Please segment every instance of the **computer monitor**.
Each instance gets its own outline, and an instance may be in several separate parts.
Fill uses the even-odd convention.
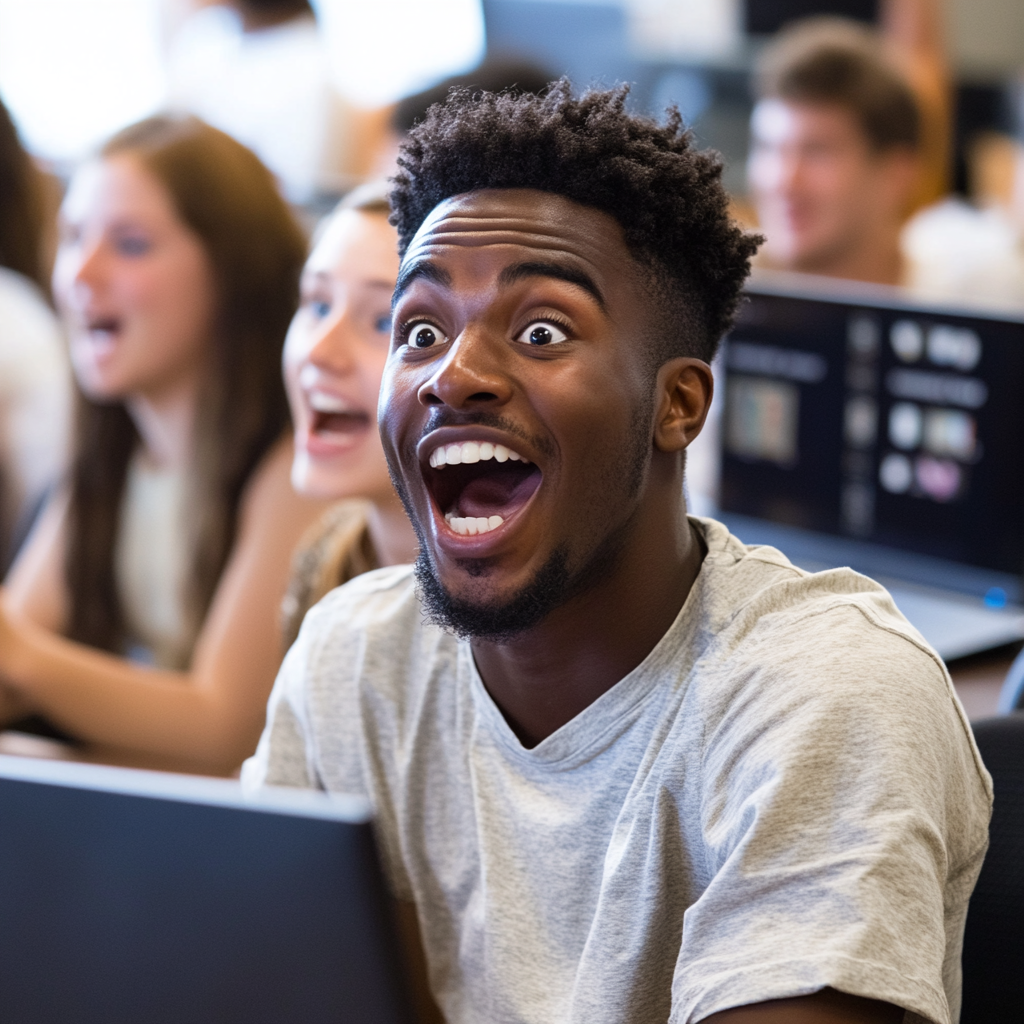
[[[271,791],[245,800],[237,782],[0,756],[0,1019],[11,1024],[53,1022],[182,1022],[407,1024],[410,1019],[399,955],[365,800],[294,790]]]
[[[1024,315],[920,304],[893,290],[802,284],[766,279],[749,287],[736,325],[723,347],[724,385],[719,502],[722,511],[851,542],[845,551],[876,555],[875,564],[912,566],[922,570],[918,580],[986,597],[990,603],[1021,602],[1024,539]]]

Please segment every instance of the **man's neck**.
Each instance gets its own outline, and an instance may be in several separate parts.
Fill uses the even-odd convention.
[[[905,263],[900,246],[900,230],[897,224],[875,234],[863,243],[849,246],[830,254],[823,255],[793,269],[808,273],[885,285],[900,285],[905,279]]]
[[[633,670],[646,658],[674,622],[699,572],[704,553],[703,542],[689,524],[681,496],[652,509],[649,504],[641,509],[610,577],[551,613],[536,627],[507,644],[473,641],[473,655],[487,690],[525,746],[532,747],[567,723]]]

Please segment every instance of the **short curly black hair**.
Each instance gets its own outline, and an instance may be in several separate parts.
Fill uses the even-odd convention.
[[[670,108],[665,124],[626,112],[627,85],[575,95],[564,77],[542,95],[452,91],[445,103],[432,106],[423,121],[412,130],[402,150],[390,200],[402,255],[430,211],[447,198],[482,189],[523,188],[553,193],[612,215],[621,225],[629,252],[650,274],[655,366],[681,354],[711,361],[722,336],[731,326],[752,257],[762,239],[742,232],[729,218],[727,195],[721,183],[722,162],[716,152],[698,151],[676,108]]]

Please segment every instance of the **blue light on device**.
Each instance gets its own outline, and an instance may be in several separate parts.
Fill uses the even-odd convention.
[[[1004,589],[1000,587],[991,587],[985,594],[983,600],[985,605],[992,608],[1004,608],[1007,604],[1007,595]]]

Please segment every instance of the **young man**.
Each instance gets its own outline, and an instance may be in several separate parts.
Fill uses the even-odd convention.
[[[771,548],[747,548],[716,521],[688,518],[682,489],[685,449],[701,428],[713,388],[708,363],[735,310],[754,244],[728,221],[718,162],[694,150],[675,117],[664,128],[624,113],[624,91],[572,97],[565,82],[545,97],[456,96],[413,131],[392,199],[403,258],[394,302],[395,330],[378,413],[392,474],[422,543],[418,566],[371,572],[334,592],[311,612],[281,671],[258,752],[244,769],[245,784],[306,786],[365,793],[373,800],[392,888],[417,914],[431,989],[448,1022],[573,1022],[950,1022],[958,1013],[960,944],[967,902],[985,850],[991,788],[942,665],[876,584],[845,569],[808,576]]]
[[[912,88],[883,52],[881,40],[868,30],[832,18],[802,24],[784,33],[764,55],[757,83],[758,99],[752,115],[748,186],[766,240],[763,263],[776,268],[888,284],[912,284],[912,268],[905,266],[899,239],[920,176],[921,118]]]

